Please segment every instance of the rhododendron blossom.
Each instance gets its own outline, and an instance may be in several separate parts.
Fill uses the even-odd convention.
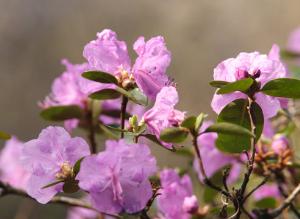
[[[171,86],[167,86],[169,87],[164,87],[158,94],[154,106],[144,114],[143,118],[143,122],[145,122],[147,126],[150,133],[155,135],[159,139],[160,134],[162,130],[169,127],[178,126],[184,119],[185,113],[178,110],[174,109],[175,106],[178,102],[178,94],[175,87]],[[171,148],[173,144],[162,142],[165,147]]]
[[[37,139],[32,140],[25,143],[23,151],[23,163],[30,175],[30,177],[26,186],[26,190],[28,194],[39,202],[44,204],[50,201],[53,196],[62,190],[63,182],[57,184],[53,186],[45,188],[44,187],[51,183],[61,180],[67,180],[73,173],[72,166],[80,159],[90,154],[89,147],[85,140],[79,137],[72,138],[67,131],[60,127],[54,127],[50,126],[41,132]]]
[[[206,174],[208,178],[212,177],[218,171],[227,166],[231,166],[231,170],[227,179],[227,183],[232,183],[237,180],[240,174],[241,169],[241,165],[238,161],[238,158],[232,155],[228,155],[219,151],[216,147],[215,142],[217,138],[217,133],[203,133],[198,138],[198,143],[200,152],[202,155],[202,159]],[[198,158],[195,158],[194,163],[194,167],[198,175],[200,180],[203,181],[204,179],[200,170]],[[202,125],[200,132],[204,131],[208,126],[212,124],[212,122],[208,121]],[[211,162],[216,161],[218,162]]]
[[[80,171],[77,177],[79,181],[79,186],[84,190],[89,192],[93,207],[101,212],[110,213],[118,213],[124,211],[128,213],[134,213],[142,210],[152,196],[152,188],[150,183],[148,177],[155,173],[156,169],[156,160],[151,154],[147,145],[141,144],[130,144],[123,140],[117,141],[106,141],[106,147],[105,151],[99,153],[85,158],[82,162]]]
[[[22,152],[24,146],[23,142],[19,141],[16,137],[12,137],[12,139],[8,140],[0,153],[0,181],[1,181],[17,188],[21,189],[25,189],[29,176],[29,173],[25,170],[21,160]]]
[[[155,100],[156,95],[161,89],[163,87],[170,84],[170,81],[166,73],[167,68],[171,61],[171,55],[165,45],[164,38],[160,36],[154,37],[146,42],[145,41],[144,37],[139,37],[133,47],[138,56],[134,65],[131,68],[131,62],[128,54],[126,42],[118,40],[116,33],[108,29],[106,29],[97,34],[97,39],[92,41],[85,46],[83,53],[83,55],[87,60],[92,69],[110,73],[118,77],[122,76],[131,77],[133,76],[138,86],[151,100]]]
[[[160,194],[157,199],[158,209],[161,214],[162,214],[160,218],[169,219],[188,219],[192,217],[192,213],[197,212],[198,208],[198,203],[197,199],[194,195],[192,190],[192,183],[190,178],[188,175],[184,175],[181,179],[174,169],[166,169],[160,172],[161,189],[159,191]]]
[[[269,81],[274,79],[287,77],[287,72],[283,64],[279,58],[279,49],[277,45],[274,45],[268,55],[263,55],[258,52],[246,53],[241,53],[235,58],[230,58],[220,63],[214,70],[214,80],[221,81],[232,82],[246,78],[251,77],[257,81],[262,86],[266,84]],[[275,116],[278,111],[281,107],[280,98],[268,96],[264,94],[259,92],[254,95],[256,103],[258,103],[262,109],[265,119]],[[220,113],[223,108],[228,104],[233,101],[237,99],[241,99],[247,98],[246,94],[236,91],[237,92],[226,94],[215,94],[212,101],[211,105],[213,109],[216,113]]]
[[[277,198],[277,199],[281,197],[280,194],[278,187],[276,184],[265,184],[256,190],[253,195],[254,199],[259,200],[266,198]]]

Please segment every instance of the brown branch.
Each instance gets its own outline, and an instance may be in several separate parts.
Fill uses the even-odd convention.
[[[280,206],[277,208],[273,210],[268,213],[269,214],[271,218],[275,218],[279,216],[284,210],[292,205],[292,203],[300,192],[300,184],[298,184],[298,185],[293,191],[284,201],[281,206]]]
[[[101,214],[114,217],[115,218],[121,218],[120,216],[116,215],[108,214],[100,212],[95,209],[89,204],[81,200],[69,197],[61,196],[54,196],[49,203],[57,204],[61,204],[74,207],[79,207],[88,209],[96,211],[100,214]],[[34,200],[34,199],[27,194],[27,193],[22,190],[14,188],[8,185],[1,182],[0,183],[0,198],[5,196],[8,195],[15,195],[27,198]]]
[[[198,159],[200,170],[201,173],[204,179],[204,184],[217,191],[221,193],[227,197],[231,200],[232,198],[230,193],[224,190],[220,187],[211,182],[209,178],[207,176],[204,167],[200,151],[198,145],[197,139],[197,135],[193,135],[193,145],[196,152],[197,157]]]
[[[256,186],[246,195],[245,196],[243,200],[243,204],[257,189],[258,189],[265,184],[268,180],[270,176],[269,175],[267,176]]]
[[[124,130],[125,126],[126,109],[127,107],[128,99],[127,97],[123,95],[122,97],[121,108],[121,113],[120,117],[121,123],[121,129]],[[121,138],[124,138],[124,132],[121,132]]]

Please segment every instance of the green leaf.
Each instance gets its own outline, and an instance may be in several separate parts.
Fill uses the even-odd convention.
[[[218,88],[217,94],[224,94],[231,93],[236,91],[245,92],[250,88],[254,81],[252,78],[246,78],[230,83],[229,83],[223,86],[219,89]]]
[[[120,118],[121,112],[119,109],[113,109],[109,110],[101,110],[101,114],[104,115],[114,118]],[[130,114],[126,112],[125,117],[125,119],[129,119],[131,116]]]
[[[45,120],[54,121],[62,121],[75,118],[80,119],[83,115],[83,113],[81,109],[76,105],[70,105],[68,106],[56,106],[45,109],[40,113],[41,117],[45,119]]]
[[[280,79],[275,79],[270,81],[264,85],[264,86],[261,90],[263,93],[268,95],[277,97],[296,98],[294,99],[300,98],[300,80],[296,79],[288,78],[278,78]]]
[[[213,87],[220,88],[229,83],[230,82],[224,81],[212,81],[208,83]]]
[[[148,104],[148,100],[146,96],[137,88],[133,89],[134,90],[127,91],[120,87],[116,87],[116,91],[117,91],[128,98],[132,101],[140,105],[147,106]]]
[[[177,151],[176,150],[173,146],[171,149],[167,148],[157,139],[155,135],[147,134],[141,134],[140,137],[144,137],[160,146],[163,147],[163,148],[173,152]]]
[[[276,208],[277,204],[277,202],[275,198],[271,197],[268,197],[264,198],[256,202],[255,205],[258,208],[264,209],[271,208]]]
[[[210,126],[204,131],[205,133],[210,132],[215,132],[224,134],[237,135],[252,137],[255,137],[251,131],[246,128],[242,127],[242,126],[231,123],[225,122],[219,122],[221,123],[216,123]]]
[[[50,183],[42,187],[41,189],[45,189],[51,187],[60,183],[64,182],[64,180],[57,180],[57,181]]]
[[[165,142],[172,143],[180,143],[184,141],[188,136],[189,132],[187,129],[183,128],[175,127],[171,127],[173,128],[167,128],[162,131],[160,135],[160,139]]]
[[[100,90],[89,95],[90,98],[93,99],[101,100],[116,99],[120,97],[122,95],[119,92],[113,89],[102,89],[104,90]]]
[[[112,83],[118,85],[118,82],[116,78],[112,74],[99,71],[88,71],[83,73],[82,76],[83,77],[90,80],[102,83]]]
[[[78,160],[76,162],[73,167],[73,171],[75,176],[79,173],[81,164],[82,160],[83,162],[84,157],[83,157]]]
[[[184,120],[181,124],[181,127],[184,127],[190,130],[194,130],[196,121],[196,117],[195,116],[192,116],[188,117],[185,119]]]
[[[71,181],[66,181],[63,186],[63,191],[66,193],[74,193],[78,191],[79,191],[80,187],[79,189],[78,182],[80,181],[76,180],[69,180]]]
[[[178,155],[190,158],[194,158],[195,156],[193,152],[190,148],[184,147],[183,148],[177,149],[175,153],[177,155]]]
[[[285,59],[289,59],[300,58],[300,53],[295,52],[287,50],[281,50],[280,54],[281,56],[281,58]]]
[[[204,121],[207,116],[207,114],[201,113],[200,113],[196,119],[195,125],[195,129],[196,133],[198,133]]]
[[[10,135],[2,131],[0,131],[0,139],[4,140],[8,140],[12,137]]]
[[[217,119],[217,123],[230,123],[241,126],[246,129],[250,131],[251,127],[249,115],[247,111],[248,100],[244,99],[239,99],[230,103],[226,106],[224,108],[219,115]],[[251,137],[243,135],[237,134],[232,134],[218,133],[218,137],[216,141],[217,148],[222,151],[230,153],[240,153],[245,150],[249,150],[251,146]],[[258,104],[252,102],[250,111],[253,118],[253,121],[256,127],[256,133],[255,131],[256,141],[260,137],[262,132],[264,120],[262,111]]]

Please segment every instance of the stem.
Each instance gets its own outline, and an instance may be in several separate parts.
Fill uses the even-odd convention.
[[[97,145],[95,137],[95,127],[94,120],[93,109],[94,105],[92,100],[91,102],[91,106],[88,112],[87,118],[88,122],[89,129],[88,138],[91,146],[91,150],[92,154],[96,153],[97,151]]]
[[[282,204],[282,205],[275,209],[270,212],[269,214],[271,218],[275,218],[281,214],[285,209],[292,205],[292,203],[295,199],[296,197],[300,192],[300,184],[298,184],[298,185],[293,191],[284,201]]]
[[[61,204],[74,207],[80,207],[96,211],[101,214],[111,216],[115,218],[122,218],[117,215],[108,214],[100,212],[99,212],[90,205],[87,203],[81,200],[74,198],[62,196],[55,196],[57,197],[53,197],[49,203]],[[1,182],[0,183],[0,197],[2,197],[8,195],[14,195],[21,196],[27,198],[29,198],[35,200],[22,190],[14,188]]]
[[[237,200],[239,203],[240,208],[235,218],[238,219],[240,218],[241,214],[241,209],[243,209],[244,200],[244,196],[250,177],[253,171],[254,164],[256,151],[255,144],[255,138],[251,138],[251,145],[252,153],[250,159],[249,161],[248,159],[247,171],[244,176],[244,178],[241,186],[237,194]],[[251,106],[253,102],[253,99],[249,97],[248,99],[248,103],[247,110],[249,117],[250,121],[251,131],[254,135],[255,133],[256,128],[255,126],[251,112]]]
[[[128,101],[128,98],[127,97],[123,95],[122,97],[121,108],[121,113],[120,117],[121,123],[121,129],[123,130],[125,127],[125,121],[126,109]],[[124,132],[121,132],[121,138],[124,138]]]
[[[231,197],[230,193],[224,190],[218,186],[212,183],[207,176],[205,171],[201,155],[198,145],[197,139],[197,135],[194,135],[193,138],[193,145],[196,152],[196,154],[198,158],[200,170],[201,173],[204,178],[204,183],[208,186],[217,191],[220,192],[227,197],[231,199]]]
[[[269,175],[267,176],[255,187],[244,197],[243,202],[244,203],[253,193],[267,182],[270,176]]]

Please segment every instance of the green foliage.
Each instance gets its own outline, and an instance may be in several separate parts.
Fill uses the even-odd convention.
[[[117,79],[112,74],[104,72],[98,71],[88,71],[83,73],[82,76],[83,77],[90,80],[102,83],[109,83],[116,84],[117,86],[118,82]]]
[[[100,90],[89,95],[90,98],[92,99],[101,100],[116,99],[120,97],[121,95],[120,93],[113,89],[102,89],[104,90]]]
[[[224,81],[219,81],[215,80],[217,81],[211,81],[209,84],[213,87],[220,88],[229,83],[230,82]]]
[[[229,123],[241,126],[245,129],[251,131],[251,127],[250,118],[248,112],[247,113],[248,100],[244,99],[239,99],[230,103],[226,106],[224,108],[219,115],[217,119],[217,123]],[[249,135],[231,134],[221,133],[219,132],[216,142],[217,147],[222,151],[230,153],[240,153],[244,151],[250,149],[251,138]],[[254,103],[251,104],[251,109],[250,109],[253,120],[256,127],[255,132],[256,139],[260,139],[259,138],[262,132],[264,120],[262,111],[258,104]]]
[[[272,80],[265,84],[263,88],[261,90],[263,93],[268,95],[278,97],[295,98],[300,98],[300,80],[296,79],[288,78],[280,78],[278,79]]]
[[[229,83],[223,86],[219,89],[218,88],[217,94],[224,94],[231,93],[237,91],[243,92],[246,93],[249,89],[253,83],[255,81],[251,78],[246,78],[233,82]]]
[[[67,106],[56,106],[45,109],[40,113],[41,117],[45,119],[45,120],[54,121],[63,121],[65,120],[77,118],[78,119],[82,118],[83,114],[81,108],[76,105],[71,105]]]
[[[249,137],[255,137],[251,131],[246,128],[242,127],[242,126],[231,123],[225,122],[219,122],[221,123],[216,123],[208,127],[204,132],[216,132],[222,134],[237,135]]]
[[[170,127],[172,128],[167,128],[162,131],[160,135],[160,139],[165,142],[172,143],[182,143],[188,136],[189,132],[186,128],[176,127]]]
[[[271,197],[268,197],[264,198],[256,202],[255,201],[255,206],[258,208],[264,209],[271,208],[275,208],[277,205],[276,199]]]
[[[135,103],[139,104],[140,105],[147,106],[148,104],[148,98],[139,90],[141,89],[136,88],[129,91],[127,91],[124,89],[120,87],[116,87],[116,91],[117,91],[121,94],[125,96],[129,99]]]

